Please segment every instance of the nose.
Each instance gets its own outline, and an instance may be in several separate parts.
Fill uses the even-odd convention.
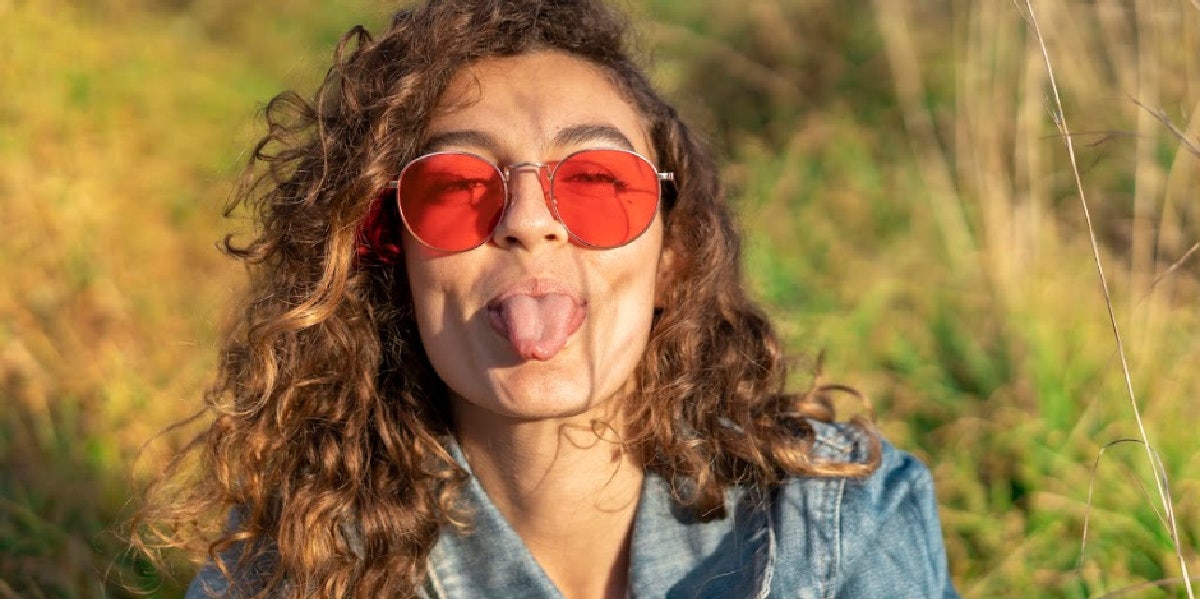
[[[544,167],[529,165],[515,165],[510,168],[507,182],[509,195],[508,204],[500,221],[493,232],[493,241],[503,248],[522,247],[527,250],[533,250],[541,245],[566,242],[569,238],[567,230],[553,215],[549,190],[549,181]]]

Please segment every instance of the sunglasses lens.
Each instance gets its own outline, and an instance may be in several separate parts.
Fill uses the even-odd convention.
[[[450,252],[467,250],[478,246],[489,237],[502,212],[505,200],[505,187],[499,171],[485,160],[468,154],[444,153],[425,156],[413,162],[403,172],[398,183],[398,201],[401,214],[407,227],[418,240],[431,247]]]
[[[501,173],[495,166],[480,157],[463,153],[446,152],[421,157],[404,168],[398,183],[399,212],[410,232],[425,245],[447,252],[464,251],[478,246],[490,237],[504,209],[506,189]],[[551,192],[562,223],[579,242],[595,247],[612,248],[628,243],[642,234],[655,219],[660,190],[657,172],[651,164],[636,154],[619,150],[584,150],[570,155],[555,167]],[[547,182],[544,170],[540,178],[545,189]]]
[[[624,245],[641,235],[649,226],[655,217],[659,195],[659,179],[653,166],[638,155],[618,150],[584,150],[571,155],[560,163],[554,173],[552,194],[556,201],[557,211],[564,225],[579,241],[595,247],[610,248]]]

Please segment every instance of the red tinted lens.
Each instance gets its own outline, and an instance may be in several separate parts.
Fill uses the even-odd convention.
[[[409,164],[400,175],[397,194],[400,212],[408,229],[419,241],[433,248],[445,251],[463,251],[479,246],[489,237],[502,212],[505,200],[505,186],[499,171],[491,164],[480,157],[461,153],[440,153],[424,156]]]
[[[641,235],[649,226],[655,217],[660,191],[657,173],[651,164],[636,154],[619,150],[584,150],[571,155],[559,163],[554,173],[552,195],[556,203],[558,216],[566,227],[579,241],[592,246],[608,248],[624,245]]]

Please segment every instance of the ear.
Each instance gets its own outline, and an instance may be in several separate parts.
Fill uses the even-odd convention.
[[[668,299],[667,290],[677,283],[678,275],[678,264],[675,252],[669,247],[664,247],[659,258],[656,276],[654,306],[657,311],[663,309]]]
[[[395,264],[403,259],[401,240],[403,225],[395,206],[391,192],[385,192],[373,202],[364,219],[359,225],[357,232],[357,256],[360,264]]]

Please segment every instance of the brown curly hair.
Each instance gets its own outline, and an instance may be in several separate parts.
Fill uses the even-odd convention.
[[[342,38],[325,79],[310,101],[291,91],[276,96],[265,109],[268,131],[257,145],[230,210],[244,205],[256,214],[257,234],[243,245],[226,238],[226,250],[251,268],[251,286],[222,350],[219,372],[200,416],[214,419],[151,488],[134,529],[133,545],[142,549],[175,545],[203,554],[262,596],[414,596],[425,577],[425,561],[443,525],[463,525],[455,500],[468,474],[450,458],[446,443],[453,428],[444,384],[433,371],[417,333],[403,261],[394,260],[398,233],[394,213],[377,199],[405,162],[415,157],[438,99],[456,71],[478,59],[552,49],[595,63],[643,116],[660,169],[675,172],[677,185],[664,204],[664,246],[675,258],[632,394],[624,408],[624,443],[643,465],[673,483],[680,500],[704,518],[723,517],[723,492],[732,485],[772,486],[791,475],[864,476],[878,463],[879,441],[872,432],[871,460],[860,465],[811,461],[812,420],[830,421],[834,412],[819,388],[798,396],[783,393],[784,366],[779,343],[766,317],[744,294],[737,237],[712,158],[629,56],[626,17],[598,0],[434,0],[397,13],[382,37],[355,26]]]

